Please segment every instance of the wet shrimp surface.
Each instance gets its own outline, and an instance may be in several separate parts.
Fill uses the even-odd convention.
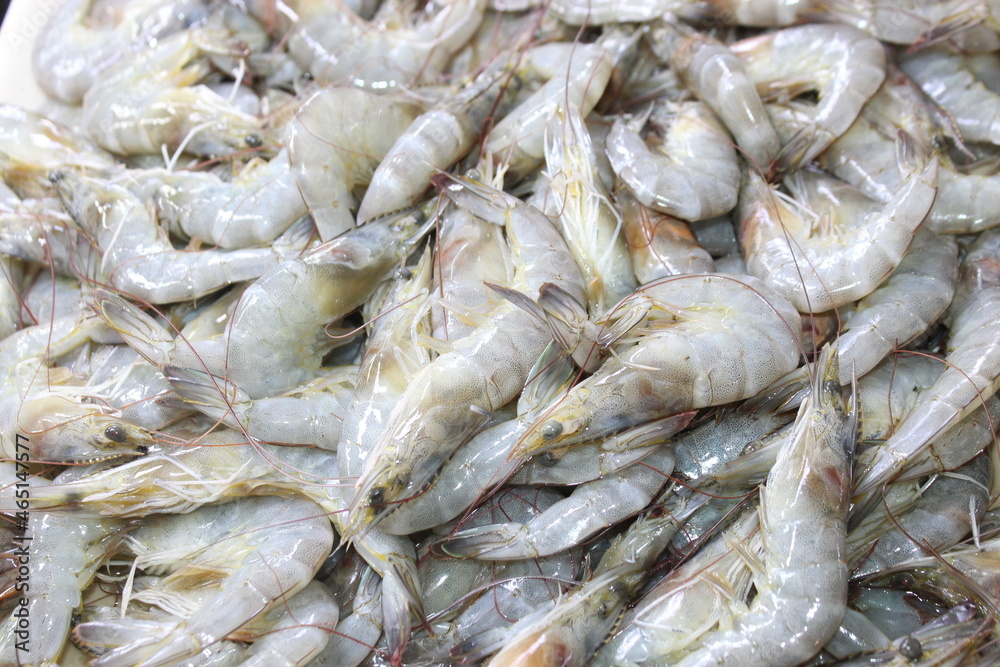
[[[268,665],[771,666],[850,664],[988,665],[1000,663],[1000,531],[996,433],[1000,418],[1000,17],[988,3],[916,1],[466,0],[63,0],[40,7],[31,69],[48,99],[37,109],[0,104],[0,664],[117,667]]]

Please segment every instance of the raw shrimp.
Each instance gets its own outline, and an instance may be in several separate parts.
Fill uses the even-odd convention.
[[[346,614],[342,611],[335,633],[331,635],[324,650],[318,654],[310,664],[314,667],[353,667],[361,663],[369,654],[382,633],[381,604],[381,581],[370,566],[366,566],[366,570],[362,576],[356,593],[350,601],[350,614]]]
[[[777,135],[765,111],[763,103],[739,58],[725,45],[706,34],[681,32],[678,27],[661,22],[651,31],[652,46],[660,57],[668,61],[695,95],[713,110],[732,134],[743,153],[760,170],[767,171],[778,156],[781,146]]]
[[[149,316],[113,294],[98,290],[94,299],[99,310],[139,353],[156,365],[170,364],[186,368],[200,369],[209,366],[208,371],[226,377],[253,399],[269,397],[311,380],[319,374],[321,358],[332,345],[322,326],[352,311],[370,297],[379,282],[403,260],[421,236],[418,227],[424,217],[417,212],[409,212],[365,225],[311,250],[299,258],[284,261],[246,289],[224,333],[219,339],[192,342],[191,346],[173,339],[172,333]]]
[[[743,556],[744,550],[754,553],[759,552],[758,511],[744,512],[727,534],[717,536],[696,554],[653,587],[636,606],[626,612],[618,630],[596,657],[595,664],[600,666],[625,664],[656,665],[672,663],[698,645],[700,639],[713,629],[731,630],[736,618],[747,611],[745,600],[753,584],[751,570]],[[733,542],[743,543],[741,550],[733,549]]]
[[[114,520],[96,520],[32,510],[27,521],[28,540],[15,538],[14,555],[31,575],[25,577],[30,583],[20,583],[22,593],[17,609],[27,611],[28,630],[18,630],[18,617],[16,612],[7,617],[0,627],[0,660],[9,665],[37,665],[43,667],[54,667],[69,634],[73,615],[81,604],[81,591],[88,585],[114,545],[123,526],[122,522]]]
[[[326,377],[320,377],[285,394],[253,400],[234,384],[223,378],[199,371],[167,365],[161,371],[172,387],[190,406],[234,429],[241,429],[256,440],[277,444],[308,445],[334,450],[340,440],[342,424],[354,391],[355,367],[337,368]]]
[[[412,104],[389,97],[349,88],[329,88],[318,91],[303,104],[286,132],[292,173],[304,200],[315,221],[322,240],[327,241],[354,227],[355,219],[351,211],[354,206],[353,189],[368,182],[380,161],[417,117],[418,111]]]
[[[105,71],[84,97],[84,123],[90,137],[104,149],[120,155],[147,154],[160,155],[164,146],[171,152],[181,149],[196,155],[217,156],[264,145],[265,137],[260,120],[240,111],[205,85],[194,85],[209,72],[208,64],[198,60],[203,52],[203,46],[210,44],[224,50],[229,36],[205,29],[193,29],[159,40],[155,47],[145,50]],[[229,45],[240,55],[239,45]]]
[[[663,507],[656,507],[631,525],[626,533],[616,539],[602,557],[590,581],[557,603],[553,609],[541,617],[531,615],[511,628],[503,649],[491,659],[488,665],[498,667],[531,664],[557,664],[567,666],[586,665],[618,622],[623,607],[644,582],[650,569],[678,529],[678,516],[683,508],[682,500]]]
[[[356,497],[350,513],[351,536],[359,534],[390,512],[396,502],[423,492],[459,446],[476,432],[490,412],[509,402],[522,390],[531,368],[551,338],[540,322],[518,308],[504,302],[491,312],[488,321],[467,337],[455,342],[452,351],[441,355],[416,375],[390,416],[390,421],[367,461],[363,475],[358,479]],[[448,199],[489,221],[505,224],[515,266],[514,286],[534,298],[544,282],[556,281],[576,300],[584,298],[581,275],[558,231],[540,211],[511,196],[463,178],[452,176],[439,182]]]
[[[578,545],[601,530],[616,524],[646,507],[666,483],[673,467],[674,451],[670,445],[661,445],[656,451],[644,457],[641,465],[633,466],[604,478],[578,485],[570,496],[527,523],[506,523],[458,531],[441,541],[439,548],[452,556],[496,560],[535,558],[554,554]]]
[[[992,24],[990,2],[970,2],[966,0],[944,0],[933,2],[922,0],[825,0],[814,7],[815,11],[807,12],[807,16],[852,25],[867,32],[882,41],[894,44],[925,46],[944,41],[964,53],[993,52],[1000,48],[1000,39],[992,25],[983,25],[984,21]]]
[[[471,149],[487,116],[501,116],[519,87],[511,62],[511,55],[501,56],[472,81],[425,113],[417,117],[386,153],[372,175],[368,189],[358,208],[357,218],[360,223],[416,204],[430,184],[430,179],[436,172],[447,169]]]
[[[784,181],[794,198],[784,197],[752,170],[745,169],[739,204],[739,235],[748,270],[792,303],[801,312],[818,313],[842,306],[870,294],[899,264],[934,200],[938,160],[932,158],[916,164],[893,198],[883,205],[870,200],[852,186],[817,171],[799,170]],[[908,150],[908,140],[903,138],[903,151]]]
[[[560,44],[551,71],[551,78],[540,88],[503,118],[491,131],[483,151],[507,167],[507,174],[512,181],[520,180],[544,160],[545,129],[556,108],[570,106],[579,109],[580,115],[586,117],[598,102],[610,79],[614,65],[612,53],[600,43],[592,44]],[[532,53],[525,56],[533,62]]]
[[[51,183],[48,178],[52,170],[71,169],[94,175],[108,176],[122,169],[113,157],[74,129],[52,120],[38,113],[9,105],[0,105],[0,168],[6,181],[24,198],[43,198],[51,192]],[[16,201],[5,198],[5,205],[16,206]]]
[[[287,151],[283,149],[269,161],[253,160],[229,181],[224,181],[214,174],[206,172],[180,171],[176,172],[156,171],[140,174],[137,192],[154,202],[160,222],[178,236],[197,239],[224,249],[246,248],[270,243],[309,211],[292,175]]]
[[[738,616],[733,630],[718,631],[705,638],[700,649],[676,664],[687,667],[698,665],[794,665],[810,659],[834,634],[842,621],[847,601],[847,569],[845,559],[845,528],[850,492],[850,457],[856,441],[856,425],[841,396],[836,350],[826,347],[817,362],[811,394],[803,404],[790,437],[761,494],[761,522],[764,545],[764,580],[758,583],[758,593],[747,613]]]
[[[281,248],[247,249],[229,252],[209,251],[188,252],[175,250],[141,201],[126,189],[103,180],[61,172],[53,172],[53,182],[66,209],[103,251],[101,269],[115,288],[151,303],[169,303],[203,296],[231,283],[255,279],[278,265],[282,258]]]
[[[898,516],[888,528],[873,544],[867,545],[860,562],[852,561],[852,579],[865,578],[925,554],[932,555],[956,544],[970,532],[972,524],[981,521],[989,501],[989,485],[992,472],[989,457],[980,455],[953,472],[938,476],[906,512]]]
[[[288,52],[321,83],[339,86],[354,86],[380,93],[413,87],[420,83],[433,81],[443,70],[451,56],[471,38],[483,17],[485,0],[458,0],[450,3],[431,3],[424,8],[428,15],[416,26],[399,26],[397,22],[364,21],[345,7],[320,12],[294,30],[288,40]]]
[[[748,276],[737,278],[709,275],[674,277],[647,284],[612,310],[606,344],[624,335],[598,372],[580,383],[544,413],[514,451],[516,457],[598,440],[654,418],[749,398],[797,365],[801,318],[790,305],[757,280]],[[737,340],[733,335],[736,328],[741,331]]]
[[[695,273],[715,273],[715,262],[699,243],[689,225],[682,220],[644,206],[628,191],[622,190],[616,195],[625,225],[625,234],[632,257],[632,268],[641,285],[668,276]]]
[[[992,314],[1000,297],[1000,277],[997,273],[1000,255],[1000,230],[991,230],[980,235],[963,262],[959,289],[950,311],[950,337],[945,361],[946,368],[930,390],[922,395],[914,411],[899,426],[870,467],[863,471],[855,484],[855,494],[859,495],[871,491],[903,470],[909,460],[918,458],[931,440],[945,433],[995,393],[1000,383],[1000,343],[997,338],[997,321]]]
[[[333,536],[328,517],[315,503],[302,499],[266,497],[247,498],[223,505],[202,507],[192,514],[164,516],[154,525],[142,526],[130,532],[124,540],[128,552],[134,554],[137,567],[166,575],[157,586],[164,594],[206,584],[206,569],[212,572],[208,579],[218,588],[191,617],[183,621],[164,621],[140,634],[126,622],[98,621],[77,624],[73,635],[82,643],[112,646],[91,663],[98,667],[114,667],[141,663],[148,666],[165,665],[194,655],[243,626],[247,621],[306,586],[332,548]]]
[[[471,333],[501,298],[485,284],[509,284],[512,271],[508,247],[500,227],[480,219],[458,207],[450,206],[439,219],[434,270],[434,289],[435,303],[431,310],[432,334],[434,338],[447,341],[457,340]]]
[[[261,620],[268,625],[265,633],[254,641],[240,667],[271,667],[278,665],[285,667],[295,667],[310,664],[312,659],[322,653],[337,627],[338,609],[332,595],[326,587],[317,581],[311,581],[300,591],[285,602],[283,606],[275,608]],[[278,616],[276,623],[271,617]]]
[[[736,206],[739,189],[740,170],[735,151],[727,132],[713,112],[703,102],[666,103],[666,113],[654,112],[651,121],[662,135],[655,152],[649,149],[636,131],[621,119],[616,120],[607,139],[607,152],[616,173],[643,205],[689,221],[696,221],[725,214]],[[657,110],[665,107],[658,104]]]
[[[545,142],[546,174],[549,179],[548,193],[558,214],[563,236],[584,276],[588,309],[593,316],[601,315],[612,305],[633,292],[637,286],[622,229],[622,218],[613,206],[600,180],[592,144],[582,115],[576,108],[559,106],[549,121]]]
[[[58,4],[35,42],[32,63],[36,81],[48,96],[69,104],[78,104],[107,68],[141,49],[155,44],[157,40],[184,28],[207,8],[204,0],[141,0],[124,5],[114,25],[88,20],[94,0],[72,0]]]
[[[967,63],[969,57],[936,50],[925,50],[900,59],[900,66],[923,90],[930,97],[949,113],[965,141],[1000,144],[1000,96],[978,79]],[[995,57],[990,64],[996,66]]]
[[[819,99],[806,124],[787,142],[778,158],[777,169],[782,172],[791,171],[810,161],[850,127],[865,103],[877,90],[886,76],[885,51],[879,42],[857,29],[842,25],[808,25],[788,28],[738,42],[729,46],[764,99],[784,93],[793,98],[809,91],[817,94]]]

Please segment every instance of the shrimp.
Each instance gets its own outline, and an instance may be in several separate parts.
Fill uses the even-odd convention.
[[[644,206],[629,192],[623,190],[618,193],[618,203],[625,226],[625,235],[632,258],[632,267],[641,285],[669,276],[697,273],[715,273],[715,263],[699,242],[690,226],[682,220]]]
[[[32,57],[32,67],[39,86],[51,97],[68,104],[78,104],[106,70],[127,55],[155,43],[159,39],[184,28],[206,10],[205,0],[184,0],[180,2],[160,0],[142,0],[125,5],[114,24],[88,22],[88,17],[94,4],[93,0],[72,0],[58,4],[35,42]]]
[[[660,21],[650,33],[651,43],[658,56],[670,63],[693,93],[716,113],[747,158],[762,170],[767,170],[778,156],[781,148],[779,138],[765,111],[763,103],[740,60],[730,48],[708,35],[696,33],[684,34],[679,28]]]
[[[878,89],[886,75],[885,53],[881,43],[853,27],[838,25],[807,25],[788,28],[738,42],[729,46],[764,98],[791,89],[790,95],[800,95],[806,92],[815,92],[819,98],[806,123],[785,145],[777,159],[777,169],[782,172],[791,171],[812,160],[850,127],[865,103]]]
[[[488,115],[499,115],[507,107],[519,87],[508,55],[500,57],[471,82],[464,86],[453,96],[445,98],[433,108],[417,117],[386,153],[372,175],[368,189],[358,208],[357,221],[363,222],[416,204],[425,190],[430,186],[430,179],[436,172],[447,169],[471,149]]]
[[[323,11],[303,22],[289,35],[288,52],[322,84],[357,87],[380,93],[413,87],[420,83],[433,81],[442,71],[450,59],[473,35],[481,22],[485,8],[485,0],[460,0],[443,4],[433,3],[424,8],[428,14],[417,26],[391,26],[389,22],[365,21],[343,6],[336,11]]]
[[[356,497],[350,513],[350,536],[354,537],[391,512],[397,501],[417,495],[428,487],[457,448],[482,425],[485,415],[513,399],[522,389],[532,366],[551,338],[540,322],[509,303],[501,303],[490,314],[488,322],[455,344],[451,352],[441,355],[414,377],[391,415],[388,425],[366,461],[365,470],[356,485]],[[516,269],[514,285],[534,297],[544,282],[556,281],[578,300],[583,298],[582,278],[566,245],[550,221],[541,212],[511,196],[463,178],[453,176],[440,179],[440,187],[448,198],[486,220],[505,223]]]
[[[612,53],[600,43],[592,44],[559,44],[551,68],[551,78],[535,92],[498,122],[489,135],[483,151],[493,156],[494,160],[507,166],[507,175],[513,181],[519,180],[530,173],[544,158],[545,133],[549,120],[557,108],[571,106],[578,109],[584,118],[596,105],[609,82],[613,68]],[[538,59],[529,52],[528,57],[534,65]]]
[[[674,457],[673,447],[663,445],[643,458],[643,465],[629,467],[605,478],[581,484],[574,489],[572,494],[527,523],[505,523],[462,530],[446,537],[439,544],[440,549],[452,556],[496,560],[535,558],[546,556],[577,546],[601,530],[616,524],[643,509],[665,485],[673,467]]]
[[[133,189],[144,198],[151,198],[157,210],[159,221],[177,236],[196,239],[226,249],[246,248],[270,243],[309,211],[293,178],[287,150],[282,149],[271,161],[253,160],[231,180],[225,182],[213,173],[182,171],[148,171],[138,176],[139,186]]]
[[[586,665],[618,622],[623,606],[638,590],[648,575],[649,570],[678,529],[678,515],[684,504],[680,500],[681,508],[673,507],[671,502],[666,508],[657,507],[634,522],[625,533],[616,539],[602,557],[590,581],[556,604],[554,608],[542,617],[530,616],[511,628],[504,648],[487,663],[490,667],[530,664]]]
[[[729,630],[740,615],[746,612],[745,600],[752,586],[751,570],[743,556],[745,552],[759,552],[758,511],[748,511],[743,513],[725,534],[717,536],[695,555],[650,589],[640,602],[624,614],[618,630],[596,656],[595,665],[637,664],[648,665],[672,663],[698,645],[698,641],[715,628]],[[743,544],[739,551],[732,546],[738,542]]]
[[[286,133],[292,173],[304,200],[315,221],[322,240],[327,241],[354,227],[356,218],[350,212],[354,205],[353,189],[368,182],[380,161],[417,117],[418,111],[412,104],[350,88],[328,88],[317,92],[300,107]]]
[[[202,507],[192,514],[164,516],[154,525],[142,526],[129,533],[124,540],[127,552],[135,556],[136,567],[166,574],[157,587],[165,594],[204,584],[206,567],[211,569],[216,590],[192,616],[182,621],[161,621],[158,628],[139,633],[127,623],[108,621],[80,623],[73,631],[78,642],[111,645],[109,634],[116,638],[115,647],[103,652],[92,664],[101,667],[136,664],[165,665],[194,655],[243,626],[249,620],[307,585],[332,548],[333,536],[328,517],[312,501],[277,497],[247,498],[223,505]]]
[[[203,296],[231,283],[255,279],[278,265],[282,257],[280,250],[270,248],[248,249],[230,252],[210,251],[187,252],[175,250],[140,200],[125,188],[103,180],[64,172],[53,172],[53,183],[66,209],[81,228],[85,230],[102,250],[101,268],[113,287],[151,303],[169,303]]]
[[[48,177],[52,170],[71,169],[94,175],[109,176],[122,169],[113,157],[77,131],[38,113],[10,105],[0,105],[0,165],[6,181],[25,198],[39,199],[48,196],[51,191],[51,183]],[[10,199],[3,203],[15,207],[18,200]]]
[[[924,50],[900,60],[900,66],[923,90],[930,97],[949,113],[965,140],[973,142],[987,142],[1000,145],[1000,96],[979,80],[968,64],[969,56],[956,55],[934,50]],[[996,67],[995,55],[989,64]]]
[[[745,169],[739,207],[739,235],[748,270],[792,303],[801,312],[818,313],[842,306],[870,294],[899,264],[934,200],[938,160],[932,158],[916,165],[891,200],[883,205],[872,201],[852,186],[819,172],[800,170],[784,180],[794,199],[783,197],[753,171]],[[902,150],[909,150],[909,140],[903,137]]]
[[[659,112],[663,105],[657,105],[652,121],[662,135],[655,152],[649,150],[636,131],[620,119],[616,120],[607,139],[608,155],[617,175],[643,205],[688,221],[696,221],[725,214],[736,206],[739,189],[740,172],[735,150],[724,127],[708,106],[700,101],[666,105],[666,113]]]
[[[559,106],[549,122],[545,140],[546,173],[549,179],[548,192],[556,209],[564,237],[584,277],[589,310],[594,316],[602,314],[612,305],[633,292],[637,286],[622,229],[621,217],[613,206],[600,180],[592,144],[582,114],[574,107]]]
[[[950,338],[945,362],[946,368],[932,388],[921,396],[915,409],[900,425],[873,462],[857,479],[854,493],[859,495],[869,492],[904,469],[908,461],[920,457],[931,440],[947,432],[996,392],[1000,382],[1000,360],[995,318],[990,315],[1000,297],[1000,279],[996,269],[1000,255],[1000,230],[992,230],[981,235],[963,261],[958,294],[950,310]]]
[[[436,243],[437,255],[434,268],[434,293],[436,302],[431,309],[432,334],[434,338],[448,341],[457,340],[471,333],[481,321],[500,299],[485,283],[508,284],[512,278],[511,273],[510,250],[500,227],[480,219],[458,207],[449,207],[441,217]]]
[[[381,604],[381,581],[370,566],[366,566],[364,573],[361,577],[356,593],[350,598],[350,614],[345,614],[343,609],[335,631],[330,637],[324,650],[318,654],[310,664],[316,667],[353,667],[361,663],[369,654],[382,633]]]
[[[224,334],[213,340],[193,341],[190,347],[176,340],[160,323],[117,296],[99,289],[95,294],[96,307],[133,348],[156,366],[170,364],[184,368],[204,368],[213,374],[225,376],[252,399],[269,397],[303,384],[319,375],[321,358],[331,346],[323,326],[355,309],[371,296],[380,281],[402,261],[422,235],[418,228],[424,217],[418,212],[409,212],[367,224],[317,247],[298,258],[286,260],[262,276],[245,291],[228,324]]]
[[[989,485],[992,472],[989,457],[981,454],[962,467],[938,477],[905,513],[901,514],[874,543],[856,546],[855,550],[863,550],[859,563],[852,558],[852,579],[866,578],[901,563],[923,555],[937,553],[956,544],[970,532],[971,524],[982,519],[989,501]]]
[[[193,85],[208,74],[208,64],[198,61],[203,45],[221,43],[224,47],[229,37],[207,29],[193,29],[159,40],[156,45],[106,70],[85,95],[83,102],[84,124],[91,139],[106,150],[119,155],[150,154],[160,155],[164,145],[171,153],[182,147],[186,152],[198,155],[215,156],[264,145],[266,136],[259,120],[238,110],[205,85]],[[244,55],[237,44],[231,46],[239,54]]]
[[[729,278],[721,275],[677,276],[648,284],[616,306],[604,343],[611,343],[620,332],[628,331],[596,373],[575,386],[539,418],[511,455],[523,456],[597,440],[660,417],[748,398],[797,366],[801,319],[790,304],[752,277]],[[732,336],[733,326],[742,331],[737,341]]]
[[[20,293],[24,276],[24,268],[22,263],[7,257],[0,257],[0,340],[2,340],[20,328],[22,306]]]
[[[845,612],[847,599],[847,569],[845,559],[845,528],[850,492],[850,456],[856,441],[856,425],[841,396],[836,350],[826,347],[820,355],[811,394],[803,403],[788,441],[761,494],[761,522],[764,545],[764,581],[758,583],[758,593],[746,614],[738,616],[733,630],[714,632],[703,640],[702,647],[676,664],[683,666],[737,664],[746,665],[792,665],[807,661],[837,630]]]
[[[31,541],[15,538],[14,552],[25,571],[30,571],[30,584],[21,583],[22,596],[15,611],[0,626],[0,661],[9,665],[39,665],[43,667],[55,666],[69,635],[72,617],[81,604],[81,591],[86,588],[119,538],[124,523],[116,520],[95,520],[46,512],[34,511],[28,514],[26,533]],[[28,632],[18,628],[18,618],[29,618]]]

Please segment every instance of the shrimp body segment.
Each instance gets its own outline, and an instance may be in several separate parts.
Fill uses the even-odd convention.
[[[850,456],[857,438],[856,425],[842,398],[835,350],[826,347],[819,360],[811,394],[801,406],[793,431],[770,474],[761,496],[761,523],[764,545],[765,582],[758,583],[759,592],[746,614],[739,617],[733,630],[717,632],[705,638],[702,648],[677,664],[686,667],[717,665],[795,665],[809,660],[834,635],[846,611],[847,593],[846,521],[850,494]]]

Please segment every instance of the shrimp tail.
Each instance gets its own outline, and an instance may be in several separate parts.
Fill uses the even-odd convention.
[[[98,313],[131,347],[148,361],[159,367],[169,362],[171,350],[176,346],[169,330],[154,319],[118,295],[103,289],[96,289],[95,294],[95,307]]]
[[[141,658],[146,657],[159,644],[168,640],[179,626],[179,622],[132,619],[124,619],[93,621],[77,625],[73,632],[74,642],[90,654],[98,656],[91,664],[107,667],[125,667],[136,664]]]
[[[235,403],[251,401],[251,397],[231,382],[225,379],[202,371],[174,366],[168,364],[161,367],[164,376],[186,403],[212,408],[225,409],[228,403]]]
[[[504,549],[525,539],[529,529],[525,524],[509,523],[477,527],[463,531],[463,535],[450,537],[436,546],[446,555],[457,558],[476,557]]]
[[[382,582],[382,601],[383,623],[387,646],[390,652],[390,664],[395,665],[401,664],[404,650],[409,640],[412,629],[411,614],[417,618],[421,624],[426,624],[426,619],[418,592],[419,589],[411,571],[406,565],[390,555]]]

